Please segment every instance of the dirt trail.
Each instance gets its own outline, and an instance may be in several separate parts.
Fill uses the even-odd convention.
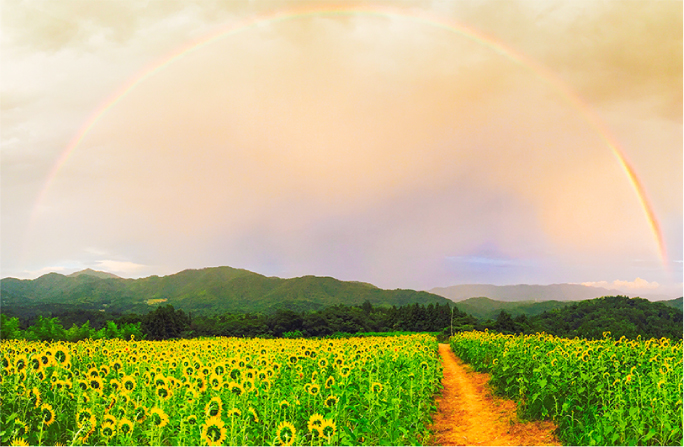
[[[455,356],[448,344],[439,344],[439,350],[443,361],[444,375],[442,382],[444,387],[441,398],[437,398],[438,408],[432,428],[435,432],[431,441],[431,445],[476,445],[480,446],[537,445],[560,445],[553,433],[555,425],[550,421],[519,423],[516,414],[516,404],[512,401],[493,396],[487,384],[489,379],[489,375],[474,372]]]

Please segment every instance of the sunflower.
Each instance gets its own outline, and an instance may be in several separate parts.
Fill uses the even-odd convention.
[[[322,415],[316,413],[311,416],[310,416],[309,420],[307,424],[308,430],[313,434],[320,434],[319,430],[322,424],[324,419]]]
[[[347,366],[341,366],[339,370],[340,375],[343,377],[347,377],[350,375],[351,371],[351,367]]]
[[[156,387],[160,387],[165,386],[163,387],[168,387],[168,382],[166,378],[162,375],[160,374],[154,378],[154,386]]]
[[[296,430],[293,424],[286,421],[282,421],[277,428],[276,435],[277,440],[281,445],[286,446],[290,446],[294,444],[296,434]]]
[[[109,413],[105,413],[102,419],[103,423],[109,423],[113,425],[116,425],[117,420],[116,417]]]
[[[245,391],[249,393],[250,392],[256,393],[258,396],[258,390],[255,385],[255,382],[252,380],[245,380],[242,385],[244,390]]]
[[[205,379],[201,377],[197,377],[195,382],[196,384],[196,389],[201,393],[205,392],[207,388],[207,384]]]
[[[122,367],[123,365],[121,361],[120,360],[116,360],[111,363],[111,365],[112,369],[118,372]]]
[[[30,403],[36,408],[40,407],[41,401],[41,394],[38,388],[34,387],[29,391],[28,395]]]
[[[110,380],[109,384],[112,388],[113,390],[117,391],[121,388],[121,384],[117,379],[113,379],[111,380]]]
[[[166,400],[171,397],[172,393],[172,391],[166,386],[158,386],[155,390],[155,394],[160,398],[163,400]]]
[[[281,410],[287,409],[290,405],[288,401],[284,399],[284,400],[281,401],[279,405],[280,405]]]
[[[322,424],[320,428],[321,435],[325,437],[329,440],[336,434],[336,424],[330,419],[325,419]]]
[[[168,416],[160,407],[155,407],[150,410],[150,418],[152,421],[153,425],[157,427],[162,428],[168,424],[169,420]]]
[[[197,393],[194,389],[186,388],[184,397],[186,402],[190,404],[192,404],[197,398]]]
[[[55,363],[52,354],[47,352],[42,352],[44,353],[39,354],[39,360],[43,368],[46,368],[53,365]]]
[[[318,395],[319,391],[320,391],[320,387],[318,384],[314,383],[309,387],[308,393],[314,396]]]
[[[100,373],[98,369],[94,367],[91,367],[87,372],[87,376],[91,378],[95,378],[100,377]]]
[[[381,393],[383,390],[383,386],[382,384],[378,382],[374,382],[371,386],[371,391],[374,393]]]
[[[28,428],[25,423],[25,422],[18,418],[14,420],[14,430],[16,431],[16,435],[21,436],[26,435],[28,432]]]
[[[198,421],[198,419],[196,415],[192,414],[188,416],[185,421],[188,425],[197,425]]]
[[[121,383],[121,387],[122,391],[129,393],[134,391],[136,387],[136,383],[135,378],[129,375],[127,375],[122,378]]]
[[[330,388],[335,384],[335,380],[333,376],[329,376],[325,383],[325,388]]]
[[[216,375],[222,376],[226,372],[226,368],[224,363],[219,363],[214,366],[213,370]]]
[[[256,423],[257,422],[259,422],[259,419],[255,409],[254,408],[250,406],[247,411],[247,415],[249,419],[250,420]]]
[[[236,382],[231,382],[230,386],[230,390],[234,395],[239,396],[243,394],[244,392],[244,387],[240,384]]]
[[[210,446],[216,446],[221,445],[226,438],[227,432],[223,421],[218,417],[211,417],[202,425],[201,438]]]
[[[135,409],[135,420],[137,423],[141,423],[148,417],[148,413],[145,407],[141,406],[140,406]]]
[[[54,421],[55,423],[55,413],[50,404],[44,404],[40,406],[40,414],[42,418],[45,425],[49,427]]]
[[[100,430],[101,435],[107,439],[111,439],[116,433],[116,426],[108,422],[103,424]]]
[[[239,409],[234,407],[234,408],[231,409],[227,411],[227,417],[240,417],[242,413],[241,412]]]
[[[85,393],[81,395],[79,399],[80,399],[79,403],[83,405],[88,405],[90,402],[91,401],[90,396],[89,396]]]
[[[77,427],[80,428],[86,428],[86,429],[95,427],[96,423],[96,419],[91,409],[85,408],[77,412],[76,417]]]
[[[36,373],[40,372],[42,369],[42,364],[38,355],[33,355],[30,359],[28,365],[29,369],[34,371]]]
[[[222,400],[218,397],[214,397],[205,405],[205,413],[207,417],[213,417],[220,416],[223,408],[223,404]]]
[[[23,438],[19,437],[14,437],[9,445],[12,446],[29,446],[30,444]]]
[[[97,392],[98,394],[102,395],[103,393],[103,382],[101,378],[97,377],[91,377],[88,382],[90,388]]]
[[[110,372],[110,368],[106,365],[101,365],[100,368],[100,377],[104,377],[108,376]]]
[[[19,372],[27,368],[28,364],[28,360],[26,355],[24,354],[20,354],[22,355],[17,356],[14,361],[14,365],[15,369]]]
[[[240,368],[236,367],[235,367],[233,368],[232,368],[229,374],[230,378],[234,380],[238,380],[240,379],[242,374],[242,370]]]
[[[339,400],[336,396],[332,395],[329,395],[325,400],[325,406],[329,408],[333,408],[338,402]]]
[[[221,376],[220,376],[216,374],[212,374],[209,378],[208,382],[213,390],[218,391],[222,388],[223,384],[223,380],[222,380]]]

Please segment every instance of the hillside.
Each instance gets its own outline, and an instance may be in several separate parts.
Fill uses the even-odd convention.
[[[500,286],[485,284],[466,284],[440,288],[433,288],[429,292],[449,299],[455,302],[459,302],[475,297],[486,297],[493,300],[510,302],[515,301],[574,301],[585,300],[613,294],[615,291],[597,287],[590,287],[578,284],[527,285],[525,284]]]
[[[494,300],[484,297],[476,297],[457,302],[456,307],[463,312],[465,312],[479,319],[495,319],[502,309],[514,317],[520,315],[534,316],[550,310],[557,309],[574,303],[570,301],[563,302],[554,300],[537,302],[533,301],[521,301],[511,302]]]
[[[138,279],[127,279],[86,273],[73,276],[50,273],[33,280],[6,278],[0,281],[2,310],[5,314],[25,317],[39,314],[56,313],[74,310],[90,310],[121,313],[147,313],[160,304],[170,304],[179,309],[198,314],[213,314],[231,312],[260,312],[271,313],[281,308],[297,311],[315,310],[340,304],[361,305],[366,299],[374,306],[398,306],[413,303],[432,303],[447,304],[448,300],[437,295],[411,290],[383,290],[372,285],[358,282],[345,282],[329,277],[307,276],[289,279],[265,276],[245,270],[228,267],[217,267],[197,270],[185,270],[175,274],[161,277],[155,276]]]
[[[670,300],[660,301],[659,302],[666,305],[680,310],[680,311],[684,310],[683,303],[683,299],[682,297]]]
[[[105,278],[121,278],[114,274],[108,272],[98,271],[88,268],[68,275],[66,276],[71,277],[75,277],[83,275],[86,275],[104,279]]]
[[[598,339],[602,338],[605,331],[610,331],[612,336],[617,339],[623,336],[633,339],[639,335],[643,338],[657,338],[664,337],[681,340],[683,316],[682,311],[666,304],[639,298],[630,298],[623,296],[608,296],[600,298],[572,303],[565,307],[540,314],[529,319],[529,325],[536,331],[542,331],[562,337],[571,338],[578,337]]]

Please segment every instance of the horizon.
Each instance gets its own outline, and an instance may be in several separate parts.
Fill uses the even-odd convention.
[[[510,287],[524,286],[529,287],[546,287],[571,285],[587,287],[604,290],[632,297],[638,297],[654,301],[677,299],[683,295],[682,293],[678,294],[673,291],[658,291],[658,293],[647,293],[642,296],[640,296],[633,291],[636,287],[631,290],[622,285],[623,289],[619,289],[617,284],[606,284],[566,283],[532,284],[527,283],[509,284],[473,283],[461,283],[445,286],[435,286],[428,289],[414,289],[417,291],[423,291],[431,293],[436,289],[448,289],[461,286],[477,286]],[[33,280],[46,275],[57,274],[64,276],[69,276],[79,273],[90,271],[96,273],[102,273],[114,275],[119,279],[146,279],[154,276],[163,277],[175,275],[187,271],[193,271],[222,268],[228,268],[238,270],[245,270],[249,272],[268,277],[276,277],[282,279],[292,279],[310,276],[321,278],[330,278],[345,282],[362,283],[366,283],[378,288],[375,284],[352,279],[342,280],[331,276],[311,275],[306,275],[290,277],[282,277],[265,275],[261,273],[241,268],[229,266],[209,266],[200,268],[190,268],[163,275],[153,275],[133,277],[120,276],[108,271],[100,270],[96,270],[89,267],[81,270],[60,272],[52,271],[44,273],[37,277],[29,278],[4,277],[0,279],[8,279]]]
[[[2,196],[0,276],[32,279],[50,271],[71,273],[89,268],[131,278],[162,276],[210,265],[234,265],[267,276],[290,278],[311,275],[370,283],[382,288],[423,290],[462,284],[521,285],[579,284],[644,294],[681,296],[683,271],[682,2],[505,1],[419,2],[284,2],[144,5],[125,0],[97,2],[85,10],[78,1],[8,4],[3,9],[2,162],[0,166]]]

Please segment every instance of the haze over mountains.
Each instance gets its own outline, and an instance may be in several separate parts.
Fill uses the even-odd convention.
[[[619,290],[614,290],[598,287],[587,286],[580,284],[529,285],[525,284],[500,286],[487,284],[466,284],[447,287],[437,287],[428,291],[457,302],[476,297],[486,297],[494,300],[511,302],[518,301],[576,301],[596,298],[604,296],[621,295],[632,297],[639,297],[657,301],[672,299],[676,297],[649,293],[631,293]]]

